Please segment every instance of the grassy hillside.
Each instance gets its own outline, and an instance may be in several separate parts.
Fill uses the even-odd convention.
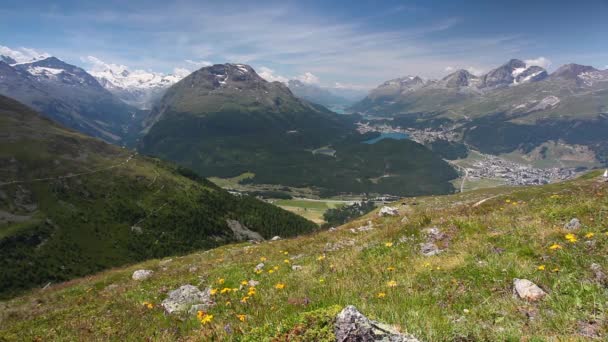
[[[162,341],[185,340],[293,340],[297,341],[332,340],[332,319],[341,307],[351,303],[369,316],[413,334],[425,341],[507,341],[584,340],[591,337],[606,338],[608,332],[606,323],[607,291],[600,274],[590,268],[594,262],[607,272],[608,232],[608,183],[598,181],[599,172],[573,181],[539,187],[487,189],[447,196],[417,198],[393,204],[400,209],[398,217],[378,217],[377,211],[337,229],[296,238],[253,245],[248,243],[230,245],[165,261],[152,260],[125,268],[112,270],[40,291],[3,303],[0,312],[0,338],[10,341],[27,339],[68,340],[126,340],[147,338]],[[159,304],[167,296],[167,292],[184,284],[219,290],[214,296],[217,304],[206,312],[202,322],[194,315],[177,316],[165,314]],[[513,295],[513,278],[527,278],[549,294],[539,302],[528,302]],[[144,282],[131,281],[131,272],[142,268],[155,270],[153,277]],[[433,242],[443,251],[435,256],[422,256],[420,243]],[[567,232],[562,226],[576,216],[583,225],[576,230]],[[254,279],[260,282],[253,291],[246,287],[239,289],[240,282]],[[261,273],[253,270],[261,260],[267,264]],[[439,232],[429,235],[429,227],[438,227]],[[372,230],[356,230],[368,224],[372,223]],[[291,265],[301,265],[301,270],[292,270]]]
[[[22,105],[5,97],[0,97],[0,129],[2,140],[0,147],[0,253],[0,297],[7,297],[26,289],[51,282],[55,283],[131,262],[215,247],[237,240],[225,221],[233,218],[267,238],[277,235],[286,236],[314,231],[316,225],[300,217],[249,197],[236,198],[186,169],[176,167],[158,160],[139,156],[130,151],[113,146],[58,126]]]

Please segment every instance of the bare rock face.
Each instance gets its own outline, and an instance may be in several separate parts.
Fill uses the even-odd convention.
[[[132,275],[132,279],[135,280],[140,281],[145,280],[151,277],[154,272],[150,270],[145,270],[141,269],[143,270],[136,270]]]
[[[535,284],[529,280],[525,279],[519,279],[515,278],[513,283],[514,289],[514,293],[518,295],[522,299],[530,301],[537,301],[541,299],[548,294]]]
[[[337,315],[334,330],[337,342],[372,342],[376,341],[389,342],[419,342],[418,339],[411,335],[401,334],[390,326],[370,320],[361,313],[353,306],[347,306]]]
[[[262,236],[258,233],[249,229],[238,221],[236,220],[227,219],[226,222],[228,226],[232,231],[237,241],[245,241],[249,240],[260,241],[264,240]]]
[[[569,222],[564,225],[564,228],[568,230],[576,230],[582,227],[579,219],[575,218],[572,218]]]
[[[398,210],[395,208],[387,206],[385,206],[381,208],[378,214],[378,215],[382,217],[385,216],[398,216]]]
[[[201,292],[197,287],[188,284],[181,287],[170,292],[168,298],[164,299],[161,304],[165,311],[170,314],[190,311],[193,307],[197,310],[206,309],[216,304],[211,298],[210,290],[209,288]]]
[[[420,250],[423,255],[429,257],[429,256],[433,256],[438,254],[442,252],[441,251],[437,245],[433,242],[427,242],[425,243],[421,243],[420,246]]]

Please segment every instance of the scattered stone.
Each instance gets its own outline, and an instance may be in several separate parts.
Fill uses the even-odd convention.
[[[369,231],[374,229],[373,226],[373,222],[370,220],[367,225],[362,226],[355,229],[350,229],[350,231],[354,233],[361,232]]]
[[[395,208],[387,206],[383,206],[380,210],[378,214],[380,217],[389,216],[397,216],[398,214],[398,210]]]
[[[355,245],[355,240],[349,239],[345,240],[341,240],[337,242],[333,243],[329,242],[325,244],[324,252],[331,252],[340,250],[347,247],[351,247]]]
[[[166,265],[172,262],[174,260],[172,259],[167,259],[159,261],[159,265],[162,266]]]
[[[259,281],[253,280],[249,280],[248,282],[248,286],[253,287],[257,286],[261,283]]]
[[[134,225],[130,227],[131,231],[135,233],[136,234],[141,235],[143,233],[143,229],[141,227]]]
[[[236,220],[227,219],[226,222],[228,226],[232,231],[236,240],[239,241],[261,241],[265,239],[257,232],[251,230]]]
[[[142,269],[143,270],[136,270],[132,275],[132,279],[135,280],[140,281],[145,280],[151,277],[154,272],[150,270],[146,270]]]
[[[195,273],[198,269],[198,267],[196,266],[193,266],[189,267],[189,272],[191,273]]]
[[[568,230],[577,230],[582,227],[581,226],[580,220],[576,218],[572,218],[569,222],[564,225],[564,228]]]
[[[541,299],[546,296],[546,292],[529,280],[525,279],[519,279],[515,278],[513,282],[514,290],[515,294],[516,294],[522,299],[530,301],[536,301]]]
[[[422,254],[427,257],[436,255],[442,252],[435,243],[431,242],[427,242],[425,243],[421,243],[420,245],[420,249]]]
[[[302,270],[302,266],[298,265],[292,265],[292,267],[291,267],[293,271],[298,271]]]
[[[599,264],[595,263],[592,263],[590,267],[591,271],[593,272],[595,276],[595,280],[599,283],[604,285],[608,285],[608,276],[603,272],[602,268]]]
[[[118,285],[116,284],[111,284],[107,286],[102,290],[105,292],[111,292],[118,288]]]
[[[276,241],[281,239],[281,237],[279,236],[275,236],[270,240],[272,241]]]
[[[505,249],[500,247],[493,247],[492,250],[493,253],[501,255],[499,254],[501,254],[505,252]]]
[[[335,227],[330,227],[328,230],[328,231],[333,232],[337,230]]]
[[[440,231],[437,227],[430,227],[432,228],[427,228],[423,230],[423,233],[431,240],[436,241],[441,240],[445,238],[445,234]]]
[[[346,306],[336,317],[336,321],[334,327],[336,341],[343,342],[371,342],[375,341],[396,342],[420,342],[413,336],[400,333],[390,326],[374,321],[370,320],[361,313],[353,306]]]
[[[409,220],[407,216],[405,216],[401,219],[401,223],[409,223]]]
[[[601,336],[600,332],[601,330],[601,325],[596,322],[588,322],[582,321],[584,322],[578,322],[578,332],[581,336],[592,339],[599,339]]]
[[[207,309],[215,304],[211,297],[209,287],[204,291],[200,291],[197,287],[187,284],[189,285],[184,285],[179,288],[169,292],[168,298],[164,299],[161,304],[165,311],[170,314],[178,312],[189,312],[193,306],[196,306],[197,311]]]
[[[265,266],[265,264],[263,263],[259,263],[255,268],[254,270],[257,271],[261,271]]]

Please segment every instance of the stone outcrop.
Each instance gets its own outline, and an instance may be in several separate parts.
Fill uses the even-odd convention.
[[[132,279],[135,280],[140,281],[145,280],[151,277],[152,276],[154,272],[150,270],[145,270],[141,269],[143,270],[136,270],[132,275]]]
[[[173,313],[190,312],[193,307],[197,310],[206,309],[216,304],[212,299],[209,288],[201,292],[197,287],[187,284],[189,285],[184,285],[170,292],[168,296],[161,304],[167,313],[171,314]]]
[[[337,342],[371,342],[375,341],[392,342],[420,342],[414,336],[400,333],[390,326],[368,319],[353,306],[347,306],[337,315],[334,330]]]
[[[541,299],[548,294],[535,284],[529,280],[525,279],[519,279],[515,278],[513,282],[514,289],[514,293],[518,295],[522,299],[529,301],[537,301]]]

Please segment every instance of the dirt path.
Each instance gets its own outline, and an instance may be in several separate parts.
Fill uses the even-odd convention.
[[[136,154],[135,152],[134,154],[130,155],[126,160],[120,163],[103,168],[95,170],[74,174],[69,174],[61,176],[41,178],[39,178],[28,180],[17,180],[8,182],[0,183],[0,187],[3,186],[15,184],[34,183],[32,182],[49,181],[63,179],[73,178],[92,174],[105,171],[119,167],[124,165],[131,161]]]

